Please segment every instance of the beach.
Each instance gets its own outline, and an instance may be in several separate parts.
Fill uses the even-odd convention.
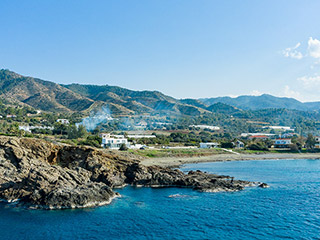
[[[146,166],[150,166],[155,165],[165,167],[177,167],[184,164],[196,163],[207,162],[214,162],[233,161],[256,160],[264,160],[287,159],[320,159],[320,153],[263,153],[259,154],[216,154],[207,156],[193,157],[177,157],[155,158],[146,158],[141,160],[141,163]]]

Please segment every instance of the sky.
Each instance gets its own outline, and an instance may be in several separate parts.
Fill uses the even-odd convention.
[[[156,90],[177,98],[203,98],[208,97],[271,94],[277,96],[293,97],[302,101],[320,101],[320,1],[272,0],[265,1],[247,0],[117,0],[45,0],[0,0],[0,68],[9,69],[21,74],[64,84],[76,83],[119,86],[135,90]]]

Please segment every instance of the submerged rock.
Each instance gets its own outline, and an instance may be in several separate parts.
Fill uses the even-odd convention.
[[[37,139],[21,138],[0,136],[0,198],[9,202],[18,200],[23,204],[33,208],[53,209],[91,207],[110,203],[112,199],[119,195],[112,189],[129,184],[137,186],[162,187],[188,187],[200,191],[212,192],[225,191],[239,191],[245,187],[255,185],[251,182],[236,180],[228,176],[222,176],[196,171],[191,171],[187,174],[177,170],[155,166],[147,167],[139,164],[139,159],[119,153],[87,147],[61,146]],[[260,187],[265,186],[260,183]]]

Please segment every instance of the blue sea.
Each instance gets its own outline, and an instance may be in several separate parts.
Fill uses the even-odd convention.
[[[230,175],[240,179],[267,182],[271,187],[266,189],[250,188],[243,191],[232,193],[200,193],[190,189],[168,188],[161,188],[157,189],[128,187],[118,190],[123,196],[115,200],[108,206],[87,209],[46,211],[42,210],[30,210],[0,203],[0,239],[110,239],[274,239],[320,239],[320,160],[267,160],[265,161],[244,161],[192,164],[181,167],[183,171],[199,169],[207,172]]]

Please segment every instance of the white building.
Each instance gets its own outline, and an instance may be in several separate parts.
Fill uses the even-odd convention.
[[[135,125],[135,128],[142,129],[146,128],[148,125],[148,123],[147,122],[143,120],[144,121],[141,121]]]
[[[130,138],[136,139],[147,138],[156,138],[156,136],[154,135],[127,135],[129,139]]]
[[[55,129],[53,127],[45,126],[29,126],[25,125],[27,126],[19,126],[19,130],[24,130],[26,132],[30,132],[31,134],[32,130],[37,129],[47,129],[51,130]]]
[[[287,138],[288,139],[280,138],[278,139],[276,139],[274,145],[275,148],[288,148],[291,143],[291,139]]]
[[[288,126],[266,126],[268,127],[264,127],[262,128],[267,129],[280,130],[285,131],[293,131],[295,130]]]
[[[285,133],[280,136],[282,138],[292,138],[294,135],[294,133],[290,132],[292,133]]]
[[[128,147],[130,147],[130,144],[129,144],[127,139],[122,135],[112,135],[109,133],[103,133],[99,135],[102,139],[102,143],[101,146],[105,148],[115,149],[119,149],[122,144],[124,144]]]
[[[69,120],[67,119],[57,119],[56,122],[58,122],[62,124],[69,124]]]
[[[203,129],[216,130],[220,130],[220,127],[216,126],[204,125],[189,125],[189,127],[191,127]]]
[[[262,135],[267,137],[270,138],[271,138],[277,134],[258,133],[241,133],[241,137],[246,138],[246,137],[255,136],[262,136]]]
[[[200,148],[217,148],[219,144],[217,143],[207,142],[209,143],[200,143]]]
[[[235,143],[235,147],[238,149],[240,149],[244,148],[245,145],[244,144],[242,141],[237,140]]]

